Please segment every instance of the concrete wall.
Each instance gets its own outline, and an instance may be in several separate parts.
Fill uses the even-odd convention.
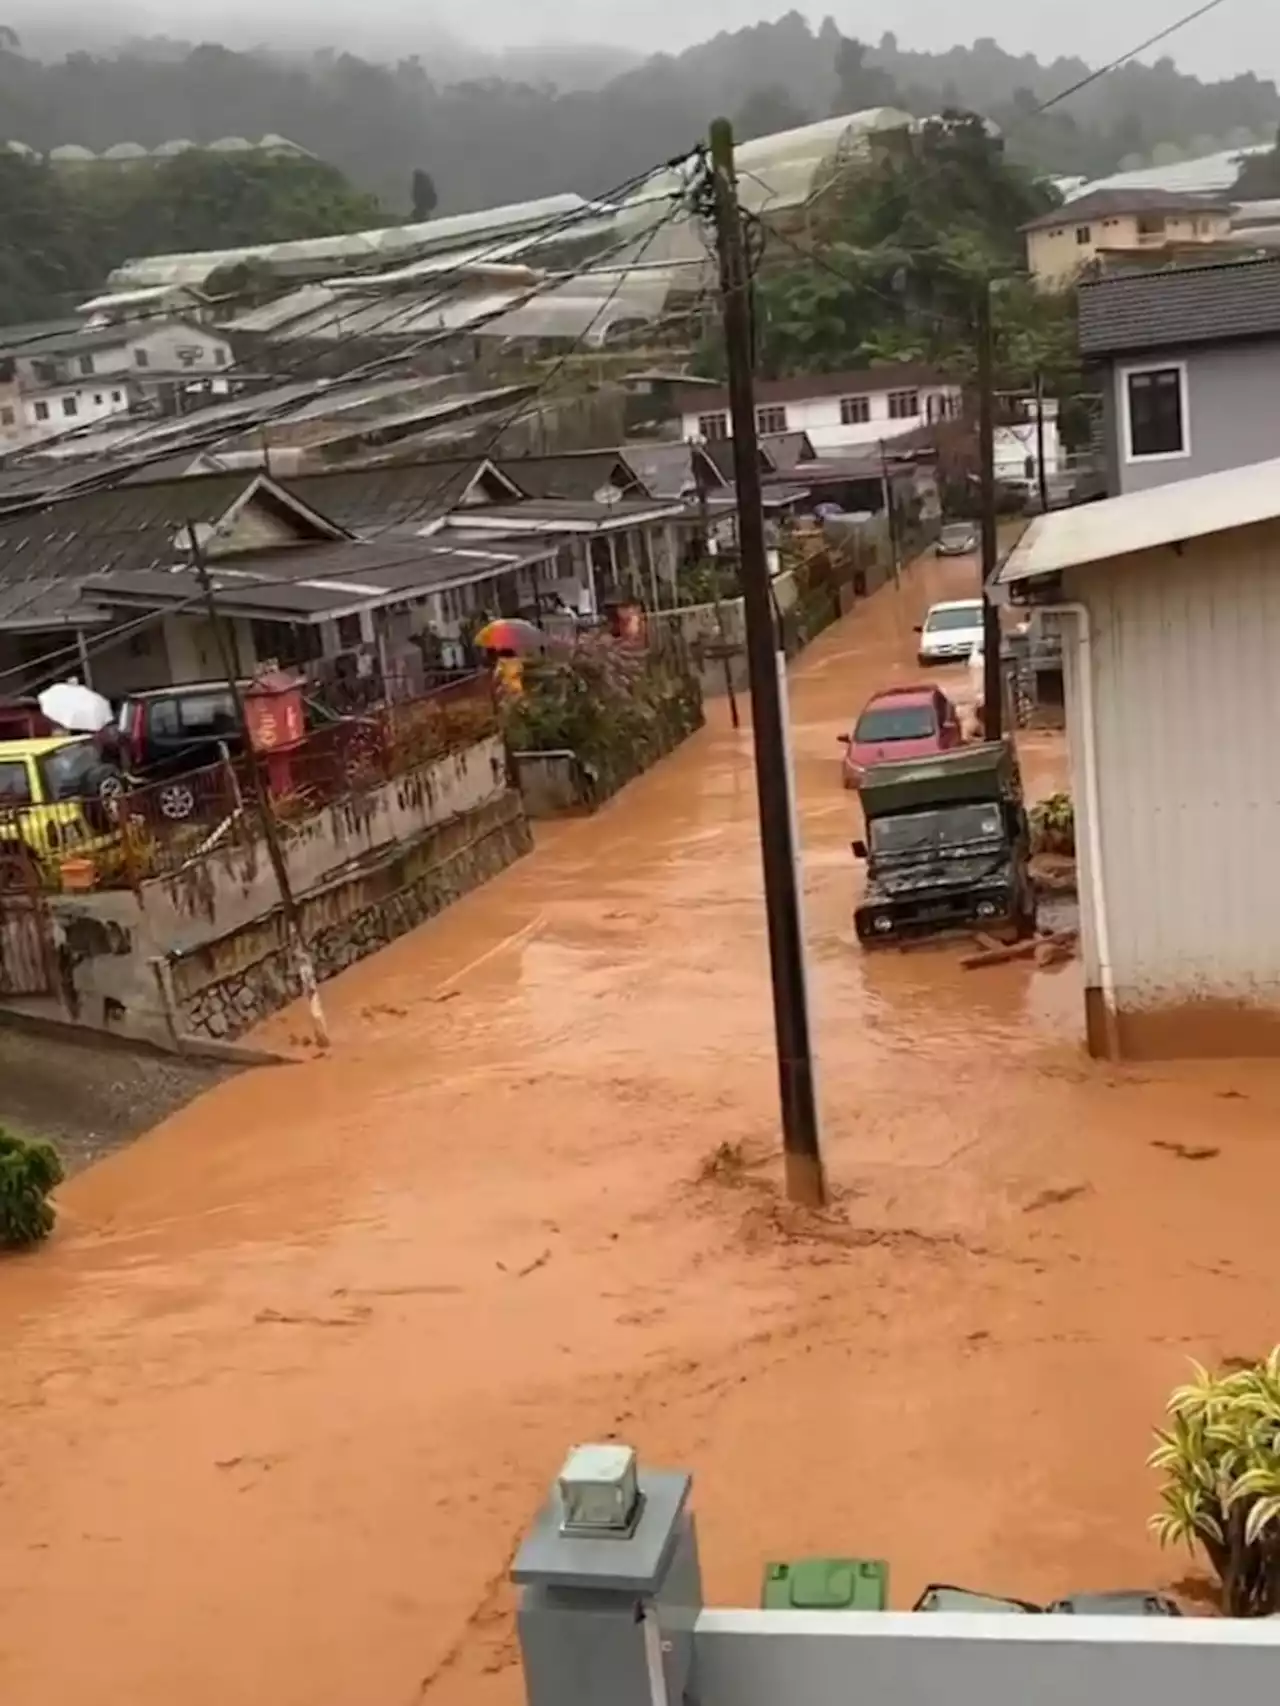
[[[1280,457],[1280,413],[1274,403],[1280,387],[1280,341],[1247,343],[1191,350],[1165,350],[1146,358],[1113,362],[1105,394],[1109,424],[1106,436],[1114,456],[1111,495],[1163,485],[1170,482]],[[1130,455],[1126,416],[1126,377],[1130,372],[1180,365],[1185,366],[1185,415],[1189,438],[1183,455],[1134,460]]]
[[[278,890],[264,846],[256,843],[206,855],[173,875],[147,880],[138,888],[51,899],[60,971],[61,997],[12,999],[11,1010],[146,1039],[170,1041],[173,1004],[186,1013],[202,987],[245,975],[252,966],[271,957],[279,947]],[[289,827],[285,855],[295,895],[310,903],[309,926],[328,942],[327,932],[348,930],[350,943],[326,946],[320,956],[332,970],[387,940],[397,919],[407,929],[453,897],[449,884],[432,876],[434,864],[459,856],[459,847],[443,833],[461,822],[484,841],[485,825],[497,824],[506,861],[528,848],[528,833],[519,799],[508,790],[502,741],[491,736],[437,762]],[[491,847],[458,866],[480,882],[490,873]],[[389,901],[398,886],[417,894],[397,909]],[[376,910],[381,922],[351,923]],[[206,1035],[233,1035],[240,1025],[220,1032],[205,1026]],[[255,1016],[265,1009],[261,990]]]
[[[694,1627],[694,1690],[700,1706],[925,1706],[1148,1706],[1202,1706],[1207,1700],[1248,1697],[1257,1689],[1269,1695],[1280,1668],[1280,1624],[1273,1621],[961,1614],[705,1611]],[[564,1706],[588,1706],[566,1695]]]
[[[1280,800],[1274,784],[1274,731],[1280,718],[1280,679],[1274,664],[1280,633],[1280,524],[1271,524],[1118,560],[1066,576],[1066,593],[1090,609],[1102,875],[1122,1053],[1138,1057],[1280,1054],[1280,906],[1272,851],[1280,836]],[[1080,654],[1072,617],[1063,622],[1071,780],[1077,813],[1083,953],[1090,1007],[1090,1042],[1096,1053],[1105,1050],[1097,1015],[1101,970],[1089,836]]]

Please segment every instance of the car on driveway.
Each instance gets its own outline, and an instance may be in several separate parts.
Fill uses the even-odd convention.
[[[924,622],[918,629],[918,662],[922,665],[967,661],[974,646],[982,642],[984,606],[983,600],[979,598],[939,602],[930,607]]]
[[[961,746],[963,738],[956,706],[937,688],[924,684],[887,689],[873,696],[860,713],[850,734],[839,737],[846,749],[843,762],[844,787],[859,790],[866,772],[877,764],[933,756]]]
[[[953,557],[970,555],[977,551],[979,542],[976,526],[971,521],[945,524],[941,529],[934,551],[938,557]]]

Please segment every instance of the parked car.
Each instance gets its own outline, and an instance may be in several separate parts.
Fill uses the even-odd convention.
[[[85,736],[57,736],[0,743],[0,855],[48,867],[70,853],[92,854],[110,845],[116,833],[109,801],[121,788],[120,772],[105,762],[94,738]]]
[[[129,695],[123,700],[118,713],[113,757],[133,782],[158,785],[156,801],[161,816],[171,821],[183,821],[196,813],[199,803],[197,787],[190,774],[216,764],[224,752],[233,759],[243,755],[244,739],[232,693],[227,683],[206,682],[163,688]],[[309,699],[304,699],[308,730],[344,720]],[[242,691],[252,684],[244,681]]]
[[[930,607],[923,624],[916,629],[919,636],[918,661],[921,665],[967,660],[974,645],[982,641],[984,606],[983,599],[943,601]]]
[[[979,542],[976,526],[970,521],[945,524],[941,529],[935,548],[936,556],[941,557],[966,556],[977,551]]]
[[[887,689],[873,696],[862,710],[850,734],[839,737],[846,748],[843,764],[843,780],[845,788],[859,789],[868,770],[877,764],[931,756],[960,746],[963,739],[956,707],[939,689],[925,685]]]

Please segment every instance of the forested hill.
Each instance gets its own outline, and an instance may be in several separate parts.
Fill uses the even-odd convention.
[[[45,64],[25,52],[13,32],[0,29],[0,136],[44,151],[63,143],[100,151],[117,144],[283,135],[330,162],[393,209],[407,212],[414,169],[431,174],[443,213],[574,189],[597,194],[695,140],[719,111],[738,117],[744,131],[759,133],[841,110],[886,102],[924,113],[950,106],[980,110],[1007,128],[1013,151],[1040,169],[1086,175],[1270,137],[1280,123],[1280,98],[1273,83],[1249,75],[1206,84],[1164,60],[1110,74],[1047,116],[1033,117],[1037,103],[1087,75],[1083,62],[1012,56],[989,39],[937,53],[904,52],[890,35],[873,47],[845,41],[832,21],[815,30],[793,13],[779,21],[720,36],[679,56],[654,58],[598,87],[569,89],[497,79],[455,84],[419,56],[381,65],[330,49],[307,58],[166,43],[164,53],[140,44],[108,54],[75,53]]]

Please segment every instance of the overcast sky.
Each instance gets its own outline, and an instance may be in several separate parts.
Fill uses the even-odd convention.
[[[277,33],[337,45],[375,33],[414,52],[433,28],[468,37],[483,46],[554,41],[614,42],[648,51],[677,50],[709,36],[794,9],[782,0],[652,0],[616,7],[601,0],[486,0],[482,7],[459,7],[454,0],[276,0],[267,7],[249,0],[93,0],[96,17],[123,16],[137,29],[158,28],[185,39],[269,38]],[[847,33],[874,41],[887,29],[895,30],[904,46],[936,49],[989,34],[1011,52],[1032,51],[1043,60],[1076,53],[1095,63],[1116,57],[1194,7],[1191,0],[983,0],[864,0],[830,0],[829,5],[800,6],[816,23],[829,12]],[[1214,14],[1178,33],[1165,49],[1187,70],[1206,78],[1248,70],[1280,79],[1280,7],[1275,0],[1226,0]],[[45,23],[85,13],[87,0],[41,0]],[[32,0],[18,0],[15,11],[30,12]]]

